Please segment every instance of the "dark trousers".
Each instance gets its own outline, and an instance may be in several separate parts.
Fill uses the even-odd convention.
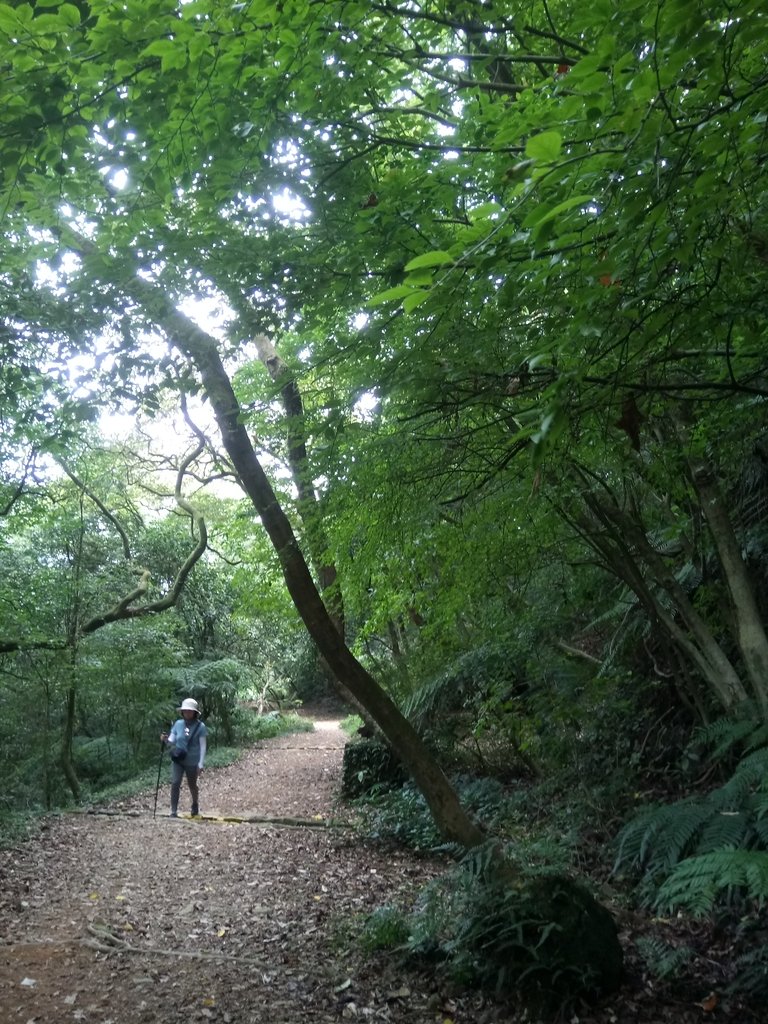
[[[186,776],[192,802],[191,813],[196,815],[199,811],[198,802],[198,769],[197,764],[189,766],[172,761],[171,794],[171,814],[177,814],[182,778]]]

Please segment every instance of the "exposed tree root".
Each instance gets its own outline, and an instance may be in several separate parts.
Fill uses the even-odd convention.
[[[183,815],[179,815],[179,820],[194,823],[225,824],[252,824],[277,826],[285,828],[351,829],[355,827],[350,823],[331,819],[315,818],[311,819],[287,817],[271,817],[254,815],[250,816],[226,816],[206,815],[202,814],[194,817]],[[138,817],[147,812],[113,810],[94,808],[76,809],[70,813],[98,816],[123,817]]]
[[[129,953],[148,956],[168,956],[194,960],[228,961],[261,968],[266,968],[270,965],[265,961],[239,957],[231,954],[181,950],[170,950],[157,947],[139,947],[132,945],[115,935],[105,926],[89,924],[86,928],[93,938],[85,938],[81,940],[81,944],[106,954],[123,953]]]

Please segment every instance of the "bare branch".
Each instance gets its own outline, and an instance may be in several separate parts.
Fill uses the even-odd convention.
[[[130,541],[124,527],[106,506],[68,466],[61,457],[55,457],[55,460],[81,492],[93,502],[112,525],[118,533],[122,541],[124,557],[130,561],[131,557]]]

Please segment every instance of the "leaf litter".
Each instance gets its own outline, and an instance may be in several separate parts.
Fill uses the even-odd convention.
[[[37,839],[0,854],[0,1024],[164,1024],[173,1019],[238,1024],[323,1024],[344,1021],[399,1024],[490,1024],[528,1021],[516,1006],[438,979],[433,969],[406,969],[398,953],[364,953],[356,940],[362,920],[382,905],[411,906],[420,888],[446,865],[397,848],[371,844],[353,829],[316,827],[331,820],[351,823],[349,811],[337,804],[344,736],[336,721],[316,718],[316,731],[260,742],[235,765],[203,774],[201,786],[202,821],[167,818],[168,779],[164,780],[157,818],[152,815],[154,791],[110,806],[105,814],[52,816]],[[710,1016],[702,1005],[666,997],[643,980],[632,981],[606,1005],[572,1015],[582,1024],[692,1024]],[[238,823],[245,818],[259,818],[258,824]],[[728,1019],[720,1004],[717,1019]]]

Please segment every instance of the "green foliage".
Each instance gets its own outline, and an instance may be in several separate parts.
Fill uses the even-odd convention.
[[[405,771],[389,745],[377,737],[359,738],[345,745],[342,766],[342,794],[348,798],[358,797],[375,789],[380,791],[401,785],[406,777]]]
[[[709,913],[717,903],[727,898],[763,901],[768,893],[768,748],[763,724],[746,728],[738,721],[718,724],[698,733],[698,740],[716,744],[714,755],[718,760],[740,747],[747,752],[737,763],[730,777],[724,784],[701,796],[693,796],[671,804],[646,808],[626,824],[619,835],[616,867],[627,866],[642,869],[646,898],[660,908],[683,907],[700,916]]]
[[[199,701],[202,717],[216,722],[226,743],[232,744],[234,737],[233,718],[238,698],[251,691],[254,681],[254,673],[251,667],[233,658],[221,658],[216,660],[199,662],[173,670],[170,674],[179,700],[190,695]]]
[[[536,874],[519,873],[513,886],[500,870],[488,849],[473,850],[456,869],[427,886],[412,919],[409,949],[415,954],[443,961],[450,975],[465,984],[476,984],[501,994],[514,994],[527,1006],[539,1012],[562,1012],[576,1001],[618,985],[622,969],[620,959],[600,943],[604,928],[615,935],[615,929],[605,911],[597,906],[587,892],[552,870]],[[574,932],[574,920],[580,920],[580,927]]]
[[[404,713],[419,726],[423,726],[432,719],[463,710],[476,710],[482,705],[487,704],[492,694],[500,701],[505,698],[510,701],[518,691],[527,685],[520,664],[520,651],[506,645],[489,643],[460,655],[452,665],[438,676],[418,688],[404,704]],[[524,672],[525,661],[521,666]]]
[[[245,745],[287,734],[314,731],[314,723],[306,717],[293,712],[286,713],[275,711],[260,716],[246,709],[241,709],[238,713],[235,728],[235,733],[240,744]]]
[[[394,840],[417,851],[433,850],[440,846],[441,839],[422,793],[409,782],[399,788],[386,787],[382,790],[371,790],[367,806],[366,832],[374,839]]]
[[[762,906],[768,897],[768,852],[751,849],[719,849],[712,852],[689,857],[676,864],[660,887],[655,899],[655,905],[663,910],[682,908],[699,917],[707,916],[718,903],[735,896],[739,902],[745,899]]]
[[[153,765],[136,771],[128,778],[120,782],[111,781],[91,790],[86,786],[84,796],[84,803],[95,806],[104,806],[145,793],[154,793],[157,782],[158,763],[156,753]],[[225,767],[236,762],[243,754],[242,748],[218,746],[206,754],[206,770]],[[167,772],[168,761],[165,756],[162,763]],[[161,775],[161,783],[165,777]]]
[[[340,721],[340,727],[348,736],[353,737],[364,723],[362,718],[356,714],[350,714]]]
[[[100,737],[92,739],[82,737],[75,740],[74,759],[77,772],[86,782],[95,788],[100,788],[107,782],[119,782],[131,777],[135,773],[136,765],[130,744],[124,739],[110,739],[110,737]]]
[[[361,948],[368,953],[380,950],[393,950],[404,946],[410,937],[410,930],[408,922],[404,914],[395,907],[387,905],[377,908],[365,921],[359,940]]]
[[[653,977],[663,981],[674,979],[679,973],[690,961],[694,955],[694,950],[685,944],[679,945],[673,945],[652,936],[642,936],[637,939],[636,944],[638,951],[642,957],[648,973]]]
[[[368,811],[367,831],[374,838],[395,840],[418,851],[434,849],[441,845],[441,840],[423,795],[409,781],[394,789],[390,785],[380,786],[371,790],[363,805]],[[499,826],[507,811],[507,806],[503,788],[497,780],[463,776],[452,779],[463,806],[491,830]]]

